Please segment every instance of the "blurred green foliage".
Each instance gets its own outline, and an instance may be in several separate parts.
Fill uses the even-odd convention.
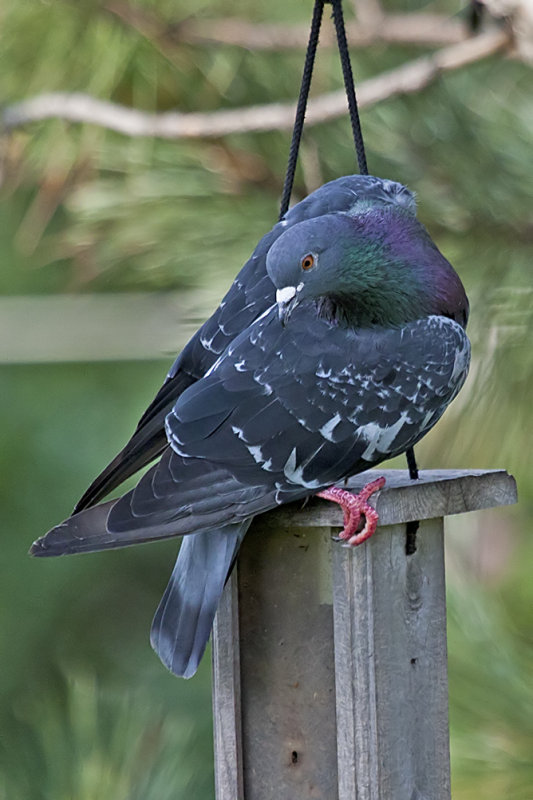
[[[172,566],[176,543],[47,562],[30,561],[25,554],[31,540],[64,517],[88,482],[122,444],[164,376],[165,363],[1,367],[2,442],[0,447],[3,569],[1,584],[0,797],[12,800],[156,800],[213,798],[208,658],[193,681],[179,681],[164,673],[147,643],[150,620]],[[530,67],[496,57],[443,77],[417,95],[384,102],[362,114],[371,172],[405,182],[418,192],[420,216],[461,275],[472,302],[473,373],[461,397],[418,451],[423,466],[505,466],[518,477],[521,505],[500,515],[496,540],[504,543],[500,565],[489,573],[474,568],[473,546],[485,546],[484,531],[474,538],[471,518],[451,540],[454,554],[449,572],[450,677],[454,798],[530,798],[533,701],[527,666],[531,653],[531,581],[526,565],[532,549],[527,539],[533,492],[528,443],[533,440],[530,397],[533,386],[531,247],[533,241]],[[215,283],[223,290],[265,230],[275,221],[289,138],[288,133],[235,134],[219,140],[180,142],[129,139],[95,127],[50,121],[18,131],[2,142],[3,202],[0,208],[1,293],[12,294],[180,289]],[[303,52],[255,53],[233,47],[178,44],[168,47],[119,20],[105,0],[58,0],[52,2],[6,0],[2,12],[0,92],[4,105],[44,91],[80,91],[147,110],[214,110],[296,97]],[[239,16],[256,21],[303,22],[309,17],[310,1],[287,2],[131,0],[131,6],[154,14],[163,27],[190,16]],[[320,183],[356,170],[348,125],[346,118],[306,130],[295,194],[299,198]],[[379,45],[353,54],[355,74],[360,81],[419,53],[411,48]],[[313,91],[326,91],[343,85],[334,50],[320,50]],[[406,0],[385,4],[396,11],[416,10],[426,4]],[[457,4],[444,0],[431,6],[455,15]]]

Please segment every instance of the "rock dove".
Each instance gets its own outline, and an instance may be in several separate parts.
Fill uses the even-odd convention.
[[[367,175],[353,175],[343,177],[325,184],[289,210],[282,220],[262,238],[213,315],[200,329],[180,354],[170,370],[164,384],[141,418],[132,437],[123,449],[93,482],[79,501],[74,510],[79,511],[99,501],[126,479],[158,456],[167,445],[165,430],[165,418],[183,390],[203,376],[238,333],[248,326],[274,302],[275,289],[266,271],[266,256],[270,247],[287,229],[304,220],[339,211],[354,215],[371,206],[397,205],[416,215],[416,205],[413,193],[400,183]]]
[[[265,267],[275,292],[275,302],[234,337],[205,374],[182,392],[165,419],[167,443],[159,461],[143,476],[135,488],[118,499],[76,513],[33,545],[32,554],[43,556],[83,552],[184,535],[179,557],[152,624],[152,643],[165,665],[176,674],[189,677],[195,672],[206,645],[222,590],[253,516],[285,503],[330,491],[332,486],[410,448],[434,425],[460,389],[468,371],[470,347],[465,331],[469,306],[461,281],[409,208],[396,204],[371,204],[356,215],[335,211],[288,225],[268,247]]]

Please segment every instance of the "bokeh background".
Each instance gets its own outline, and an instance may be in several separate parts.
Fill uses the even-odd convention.
[[[0,466],[1,538],[0,798],[19,800],[211,800],[213,791],[209,657],[191,682],[177,680],[165,672],[147,643],[150,621],[171,569],[177,547],[175,542],[58,560],[33,561],[25,555],[31,541],[65,516],[95,474],[122,445],[161,382],[172,359],[170,342],[185,335],[181,315],[205,317],[262,235],[276,219],[289,141],[288,132],[233,134],[217,139],[168,141],[124,136],[93,126],[54,120],[21,127],[3,138],[0,224],[2,337]],[[451,520],[447,538],[451,726],[454,798],[531,799],[533,730],[531,666],[531,564],[533,332],[532,253],[532,68],[519,60],[497,55],[441,77],[417,94],[384,101],[362,113],[370,172],[407,183],[418,195],[420,217],[462,277],[472,303],[473,370],[462,396],[417,450],[422,467],[505,467],[518,478],[520,505]],[[0,95],[3,106],[46,91],[78,91],[149,111],[207,111],[292,99],[298,92],[303,50],[264,51],[179,40],[179,20],[239,17],[257,23],[307,23],[311,1],[184,0],[4,0],[1,15]],[[323,182],[357,170],[346,118],[306,129],[295,191],[296,200]],[[157,343],[160,327],[168,332],[141,361],[134,351],[113,361],[113,341],[120,336],[122,316],[144,320],[135,298],[161,304],[160,322],[152,312],[149,335]],[[352,51],[356,77],[359,82],[431,49],[378,43]],[[313,94],[343,86],[335,49],[320,49]],[[465,10],[458,2],[386,1],[388,12],[433,11],[461,21]],[[112,313],[99,320],[97,311],[80,335],[72,310],[73,295],[111,301]]]

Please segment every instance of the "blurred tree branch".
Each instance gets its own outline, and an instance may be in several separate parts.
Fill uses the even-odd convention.
[[[180,44],[206,45],[219,44],[236,46],[252,50],[270,50],[303,49],[307,46],[308,34],[308,25],[256,24],[240,18],[228,18],[204,20],[192,17],[175,23],[164,22],[154,13],[121,0],[109,0],[103,5],[104,9],[166,52]],[[468,37],[468,30],[463,21],[432,13],[382,14],[374,4],[358,3],[358,21],[347,21],[347,36],[349,44],[358,47],[369,46],[379,42],[425,46],[437,46],[460,42]],[[321,31],[321,46],[331,47],[336,46],[334,29]]]
[[[381,4],[380,0],[353,0],[353,5],[356,17],[361,26],[368,30],[377,30],[383,21],[385,13]]]
[[[177,112],[149,113],[101,100],[85,94],[50,93],[37,96],[3,108],[0,118],[0,124],[9,131],[35,121],[53,118],[98,125],[129,136],[146,136],[172,139],[185,138],[217,137],[233,133],[288,129],[293,125],[295,107],[293,103],[276,103],[212,112],[184,113]],[[368,107],[394,96],[416,92],[429,85],[442,73],[454,70],[504,50],[511,45],[510,35],[501,29],[488,32],[414,60],[361,83],[358,88],[358,101],[361,108]],[[312,98],[309,103],[306,121],[308,126],[341,116],[346,112],[346,101],[344,89]]]

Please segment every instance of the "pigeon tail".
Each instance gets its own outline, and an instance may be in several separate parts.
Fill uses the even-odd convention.
[[[209,638],[221,595],[238,553],[240,546],[251,520],[246,520],[242,523],[228,525],[216,530],[191,534],[183,539],[178,557],[169,582],[154,617],[151,630],[151,644],[165,666],[177,676],[189,678],[195,674]]]

